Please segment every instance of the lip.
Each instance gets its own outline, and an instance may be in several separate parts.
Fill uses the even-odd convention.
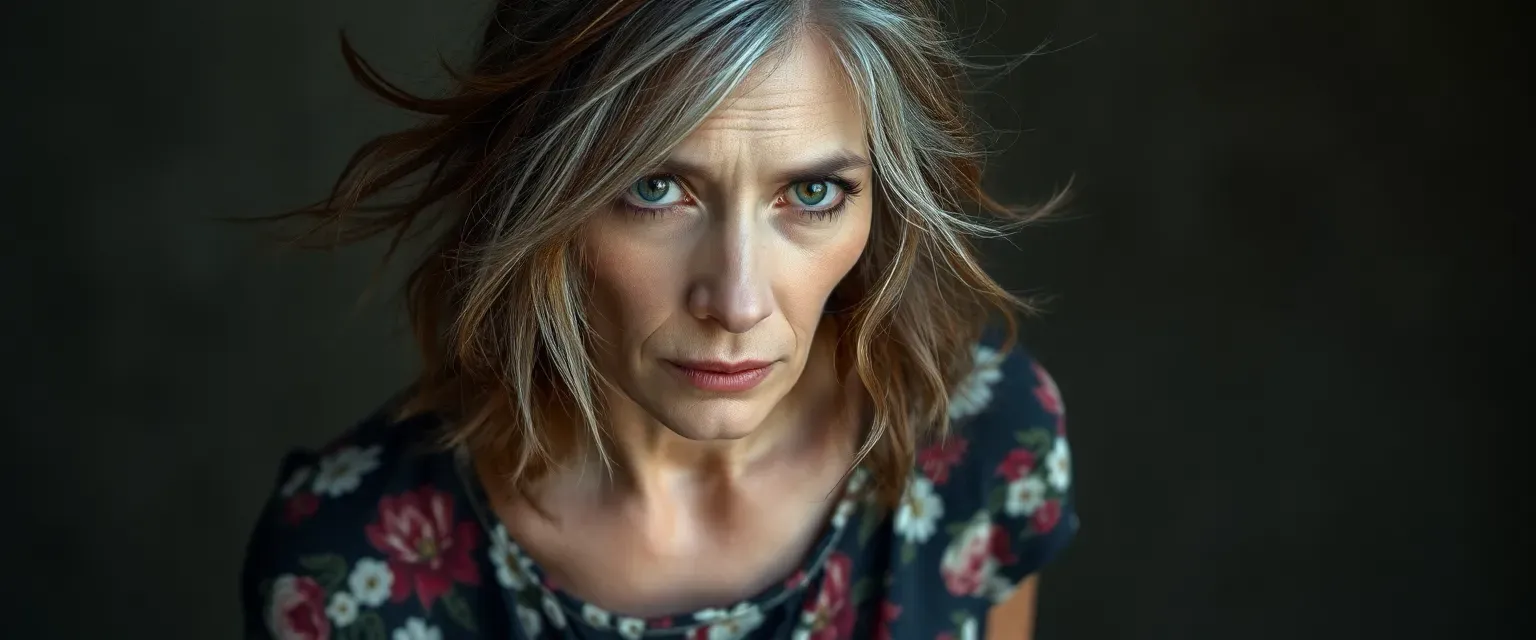
[[[773,361],[759,360],[745,360],[736,362],[712,361],[669,361],[675,365],[682,368],[714,373],[729,374],[763,368],[771,365]]]
[[[735,362],[709,361],[668,361],[669,367],[684,380],[695,387],[705,391],[722,392],[736,392],[749,390],[762,382],[771,372],[774,363],[770,361],[750,360]]]

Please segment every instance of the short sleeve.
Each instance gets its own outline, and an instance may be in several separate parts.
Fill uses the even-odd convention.
[[[1064,406],[1057,385],[1043,367],[1019,347],[1002,356],[991,346],[977,346],[977,367],[951,398],[950,416],[954,427],[947,439],[918,452],[917,469],[945,526],[938,528],[943,548],[939,574],[949,595],[999,602],[1007,598],[1022,580],[1040,571],[1066,547],[1078,529],[1072,480],[1072,458],[1066,435]]]
[[[1013,395],[1000,401],[999,411],[989,418],[996,422],[984,430],[991,440],[987,449],[999,458],[990,478],[989,506],[997,508],[999,524],[1009,533],[1012,554],[1000,554],[998,571],[1014,584],[1044,568],[1071,540],[1079,527],[1074,500],[1071,450],[1066,433],[1066,416],[1059,389],[1049,373],[1035,360],[1021,354],[1003,366],[1026,387],[1015,389]]]
[[[269,604],[275,580],[292,568],[287,566],[290,555],[290,528],[313,513],[319,500],[305,487],[313,474],[316,455],[303,451],[293,451],[286,455],[278,466],[276,478],[247,542],[241,573],[240,588],[244,638],[273,638],[268,619]]]
[[[461,490],[453,454],[435,448],[435,418],[429,415],[397,421],[382,410],[313,452],[295,451],[282,460],[247,545],[241,580],[243,623],[245,638],[363,638],[414,637],[452,638],[507,635],[485,627],[481,609],[500,600],[500,591],[480,588],[490,559],[484,552],[483,535]]]

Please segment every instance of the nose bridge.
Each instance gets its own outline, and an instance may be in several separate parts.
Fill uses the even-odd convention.
[[[706,240],[710,244],[703,253],[708,257],[704,262],[694,291],[690,292],[690,306],[696,317],[713,319],[729,331],[737,333],[745,332],[773,313],[773,303],[769,270],[766,261],[770,256],[766,255],[755,212],[740,208],[750,205],[737,205],[736,210],[715,219]]]

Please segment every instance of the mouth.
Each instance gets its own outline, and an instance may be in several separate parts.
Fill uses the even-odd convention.
[[[748,390],[758,385],[772,372],[774,361],[748,360],[735,362],[709,361],[666,361],[673,371],[691,385],[701,390],[716,392],[738,392]]]
[[[673,365],[687,369],[713,373],[730,374],[759,369],[772,365],[772,361],[760,360],[744,360],[736,362],[712,361],[668,361]]]

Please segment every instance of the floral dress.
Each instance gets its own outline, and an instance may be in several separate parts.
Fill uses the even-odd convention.
[[[381,411],[320,452],[292,452],[282,463],[276,488],[250,540],[241,584],[247,637],[292,639],[441,640],[461,638],[652,640],[794,639],[965,640],[983,637],[987,611],[1065,547],[1078,528],[1071,497],[1071,465],[1060,395],[1047,372],[1017,348],[1001,359],[984,343],[977,346],[979,366],[960,388],[949,409],[955,426],[949,439],[920,451],[902,501],[894,510],[877,506],[865,490],[870,476],[863,468],[852,474],[829,526],[796,573],[757,596],[731,605],[657,618],[639,618],[608,611],[564,593],[518,545],[491,512],[482,488],[463,456],[431,448],[432,416],[393,422]]]

